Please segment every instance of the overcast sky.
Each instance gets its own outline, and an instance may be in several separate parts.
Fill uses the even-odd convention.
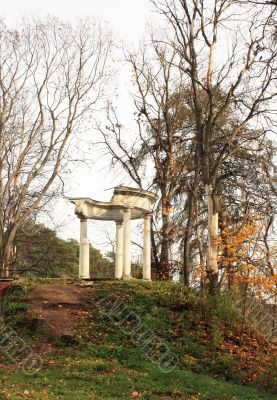
[[[5,18],[8,25],[14,25],[21,15],[41,15],[52,14],[69,21],[73,20],[77,17],[88,16],[97,17],[104,21],[108,22],[114,32],[115,38],[119,41],[123,40],[136,45],[144,34],[146,23],[151,21],[155,17],[152,12],[153,8],[149,0],[47,0],[11,0],[1,2],[0,15]],[[66,184],[67,194],[76,197],[89,197],[99,200],[109,200],[112,194],[112,190],[106,190],[118,183],[109,171],[107,167],[107,162],[103,160],[100,153],[100,158],[90,170],[81,164],[77,169],[75,168]],[[64,238],[79,238],[79,222],[74,213],[74,206],[62,199],[53,212],[54,220],[56,224],[60,226],[58,230],[60,235]],[[94,246],[106,252],[105,242],[107,241],[105,232],[107,228],[112,235],[115,228],[113,223],[105,223],[94,221],[90,221],[89,228],[89,238]],[[128,90],[128,78],[124,81],[120,81],[120,91],[123,95],[121,102],[128,112],[130,105],[130,99],[127,95]],[[130,182],[126,181],[124,185],[130,185]],[[124,91],[126,94],[126,98],[124,98]]]
[[[116,33],[124,38],[133,39],[135,40],[143,34],[145,23],[150,19],[151,5],[149,0],[74,0],[12,0],[2,2],[0,9],[1,14],[6,17],[8,22],[13,22],[17,20],[22,13],[26,14],[39,12],[41,15],[49,13],[56,15],[64,19],[71,20],[75,18],[87,15],[98,17],[110,23]]]

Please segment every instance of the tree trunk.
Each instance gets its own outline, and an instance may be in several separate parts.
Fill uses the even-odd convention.
[[[161,188],[162,200],[161,198],[162,206],[162,217],[161,240],[161,247],[160,258],[158,278],[160,280],[168,280],[170,277],[169,254],[171,237],[170,239],[170,233],[170,204],[167,193],[165,188]]]
[[[11,245],[8,241],[8,243],[5,243],[4,248],[2,246],[1,266],[2,272],[2,276],[5,278],[9,278],[10,276],[10,269],[11,249]]]
[[[154,233],[153,226],[153,219],[151,222],[151,236],[152,252],[153,266],[152,270],[154,273],[154,277],[157,278],[159,269],[159,261],[157,247]]]
[[[216,210],[212,193],[212,185],[206,185],[206,190],[208,210],[208,237],[207,260],[207,268],[209,279],[209,293],[213,295],[217,293],[218,287],[218,245],[217,241],[218,231],[218,214]]]
[[[191,245],[190,241],[191,237],[193,222],[194,200],[194,198],[193,193],[190,193],[188,199],[188,211],[187,222],[185,230],[184,241],[183,267],[184,279],[184,285],[189,288],[190,282],[190,275],[191,267],[190,263],[191,253]]]
[[[14,254],[13,247],[14,238],[19,226],[18,224],[12,224],[6,231],[5,233],[2,233],[1,238],[1,263],[0,267],[2,274],[3,277],[8,278],[10,277],[13,255]]]
[[[205,264],[205,258],[203,248],[203,244],[201,241],[200,227],[199,206],[199,198],[195,196],[195,214],[196,232],[196,236],[199,254],[199,258],[200,278],[200,286],[201,292],[204,292],[205,286],[206,277]]]
[[[3,277],[8,278],[9,278],[10,274],[10,248],[7,249],[6,257],[4,258],[3,267]]]
[[[169,232],[168,234],[169,228],[169,216],[164,214],[163,218],[162,235],[161,247],[160,260],[160,264],[159,279],[162,280],[168,280],[170,276],[169,259]]]

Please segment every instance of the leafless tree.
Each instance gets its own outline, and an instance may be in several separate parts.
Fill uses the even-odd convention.
[[[134,86],[133,97],[136,111],[134,116],[137,124],[137,134],[133,143],[126,143],[122,132],[124,128],[116,116],[114,109],[110,109],[108,115],[108,124],[105,129],[99,126],[106,146],[114,161],[120,164],[139,187],[156,191],[160,197],[155,214],[152,241],[154,263],[157,279],[168,279],[172,268],[171,248],[177,234],[176,227],[173,218],[177,204],[174,204],[174,198],[177,192],[186,200],[187,198],[183,183],[193,167],[194,138],[188,107],[184,100],[184,89],[182,85],[182,73],[174,64],[176,53],[174,49],[170,52],[164,46],[153,41],[150,34],[150,40],[148,44],[141,47],[140,51],[133,53],[125,53],[126,59],[132,70],[132,81]]]
[[[70,144],[77,141],[81,131],[87,129],[84,123],[94,111],[97,103],[103,95],[107,77],[107,61],[111,47],[111,35],[99,22],[87,19],[79,21],[75,26],[52,17],[45,19],[23,20],[17,29],[11,29],[1,20],[0,25],[0,249],[0,268],[5,276],[9,276],[9,263],[12,244],[17,230],[30,214],[39,209],[57,190],[57,180],[66,164]]]

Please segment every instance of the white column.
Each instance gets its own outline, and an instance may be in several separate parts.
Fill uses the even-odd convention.
[[[115,263],[115,279],[121,279],[123,275],[123,221],[116,221],[116,244]]]
[[[151,280],[151,214],[146,214],[144,217],[144,234],[143,255],[143,279],[147,280]]]
[[[130,279],[131,277],[131,208],[127,208],[123,210],[123,279]]]
[[[87,219],[80,219],[80,241],[79,262],[79,278],[83,279],[90,278],[89,263],[89,244],[87,230]]]

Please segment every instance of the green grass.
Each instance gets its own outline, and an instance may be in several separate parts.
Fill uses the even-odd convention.
[[[170,399],[175,398],[197,400],[238,400],[270,400],[277,399],[275,394],[266,393],[258,381],[250,384],[247,377],[251,371],[244,371],[244,365],[239,370],[240,361],[217,346],[224,342],[225,329],[220,329],[221,324],[228,316],[229,322],[225,324],[228,332],[239,320],[236,315],[228,315],[229,301],[226,297],[211,305],[209,299],[201,298],[194,292],[187,293],[178,285],[163,283],[108,282],[96,284],[94,289],[87,289],[87,296],[82,307],[86,313],[81,317],[77,336],[78,344],[73,346],[59,345],[52,344],[52,351],[43,356],[44,364],[41,370],[32,376],[25,375],[20,367],[3,363],[0,367],[0,399],[38,399],[42,400],[65,399],[82,400],[97,399],[131,399],[134,392],[138,392],[141,399]],[[140,319],[140,324],[144,324],[180,358],[177,366],[165,374],[158,366],[159,353],[152,363],[147,357],[147,353],[140,348],[142,342],[136,337],[131,335],[136,320],[129,319],[124,322],[121,328],[114,323],[131,311]],[[107,306],[100,310],[95,304],[110,294],[115,294],[121,303],[128,307],[119,314],[118,310],[111,313]],[[33,341],[39,352],[41,347],[48,345],[48,339],[46,334],[40,346],[34,336]]]
[[[206,375],[194,373],[187,370],[176,369],[169,373],[165,374],[160,371],[158,367],[149,362],[142,359],[141,355],[134,351],[129,352],[121,348],[114,348],[110,350],[113,361],[107,359],[105,352],[101,346],[98,351],[94,350],[89,357],[87,352],[69,351],[63,355],[58,356],[53,354],[46,362],[42,370],[35,375],[30,377],[23,374],[20,369],[8,373],[2,370],[0,374],[1,387],[0,392],[1,399],[72,399],[76,400],[95,399],[130,399],[134,390],[140,393],[142,399],[149,399],[171,398],[173,392],[180,392],[181,396],[193,395],[198,399],[210,399],[233,400],[237,399],[252,400],[258,399],[271,400],[277,397],[265,394],[254,388],[250,388],[216,380]],[[49,361],[54,363],[48,365]]]

